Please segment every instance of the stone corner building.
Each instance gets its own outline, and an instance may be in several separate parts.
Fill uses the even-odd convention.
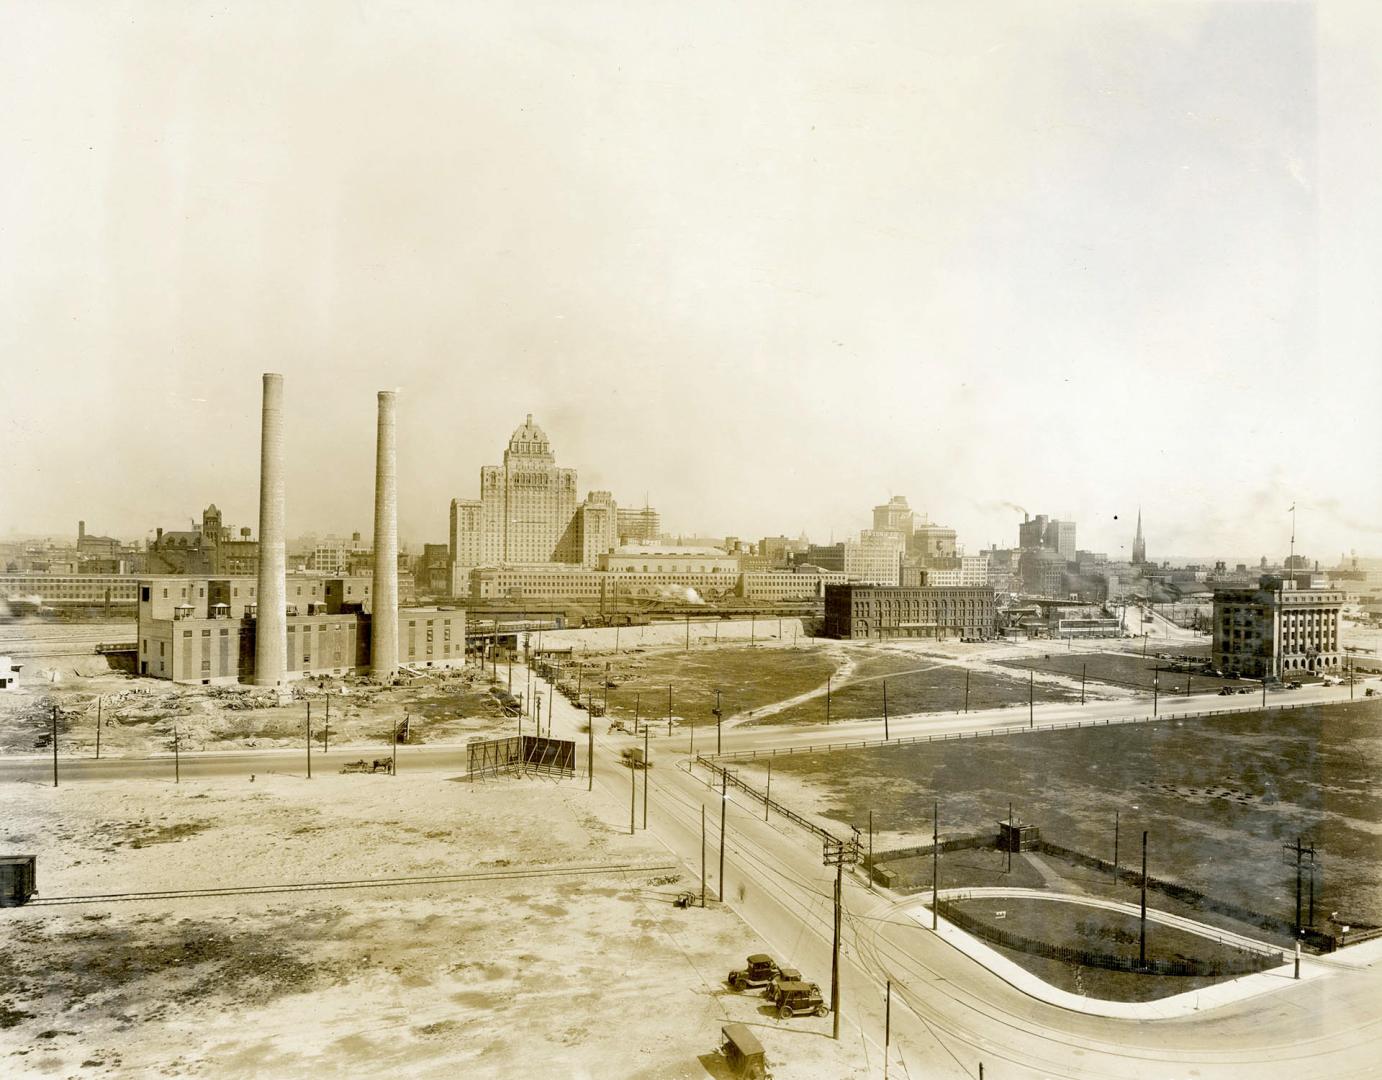
[[[1217,671],[1256,678],[1277,679],[1339,670],[1340,664],[1340,612],[1345,594],[1329,588],[1320,574],[1262,575],[1256,587],[1231,587],[1215,589],[1212,631],[1212,664]]]

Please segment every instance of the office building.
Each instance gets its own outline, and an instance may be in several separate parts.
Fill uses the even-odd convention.
[[[646,505],[638,509],[622,508],[617,509],[617,544],[642,543],[655,543],[660,539],[661,531],[660,516],[657,510]]]
[[[1044,515],[1038,515],[1034,518],[1028,518],[1019,525],[1019,547],[1026,550],[1039,549],[1046,549],[1058,552],[1064,561],[1073,562],[1076,557],[1076,526],[1074,522],[1051,519]]]
[[[1327,587],[1324,577],[1306,572],[1286,575],[1262,575],[1256,588],[1227,587],[1214,589],[1212,636],[1212,666],[1228,674],[1271,679],[1288,679],[1294,675],[1334,672],[1340,668],[1340,610],[1344,600],[1344,591]]]
[[[824,633],[829,637],[857,640],[907,638],[991,638],[995,632],[995,608],[993,590],[986,588],[920,586],[912,587],[883,587],[847,584],[825,586]]]

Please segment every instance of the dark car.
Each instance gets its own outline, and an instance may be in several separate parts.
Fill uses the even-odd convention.
[[[764,990],[764,996],[770,1000],[775,1000],[779,984],[786,982],[802,982],[802,975],[798,969],[787,967],[782,967],[779,972],[767,985]]]
[[[817,1016],[825,1016],[829,1011],[818,985],[813,983],[783,981],[778,983],[774,1003],[781,1018],[788,1019],[796,1015],[813,1013]]]
[[[1233,696],[1236,692],[1234,688],[1228,687],[1222,687],[1218,692],[1218,696]]]
[[[765,1053],[761,1044],[748,1028],[741,1024],[733,1023],[722,1026],[722,1041],[720,1049],[733,1075],[748,1080],[762,1080],[767,1076]]]
[[[773,958],[765,954],[755,954],[747,957],[747,968],[731,971],[728,976],[728,982],[736,991],[742,991],[750,987],[765,986],[780,973],[780,967]]]

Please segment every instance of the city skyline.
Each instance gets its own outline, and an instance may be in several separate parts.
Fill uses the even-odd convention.
[[[54,6],[26,11],[0,45],[5,90],[18,107],[0,142],[11,168],[0,174],[0,340],[11,367],[4,441],[11,468],[0,533],[70,531],[79,518],[105,533],[131,534],[184,520],[213,498],[233,522],[253,521],[256,373],[281,370],[299,421],[286,435],[291,532],[349,533],[369,518],[372,419],[360,404],[382,384],[399,389],[400,532],[413,544],[446,537],[448,507],[526,411],[540,418],[587,486],[630,502],[649,494],[669,531],[842,538],[867,525],[867,506],[895,493],[958,531],[969,549],[1014,542],[1013,504],[1079,522],[1082,547],[1129,556],[1137,505],[1146,510],[1148,553],[1285,550],[1292,502],[1300,505],[1299,547],[1323,557],[1382,548],[1380,438],[1361,402],[1382,390],[1382,331],[1369,313],[1379,277],[1377,249],[1358,243],[1382,214],[1370,191],[1382,149],[1354,133],[1378,126],[1377,12],[1307,5],[1059,5],[997,7],[981,22],[956,9],[890,6],[863,13],[806,5],[786,28],[763,9],[707,8],[697,25],[636,26],[599,7],[547,11],[539,33],[521,10],[420,8],[395,37],[372,21],[313,18],[308,4],[265,40],[256,15],[188,7],[152,19]],[[331,58],[366,35],[381,66],[345,71]]]

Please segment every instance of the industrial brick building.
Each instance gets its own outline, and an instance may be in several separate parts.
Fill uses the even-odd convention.
[[[941,586],[887,587],[864,585],[830,585],[825,588],[824,636],[847,639],[940,638],[952,637],[988,639],[995,635],[995,606],[993,589],[984,587],[945,587]]]
[[[1219,588],[1214,591],[1212,662],[1216,670],[1255,678],[1282,679],[1296,675],[1337,671],[1340,666],[1340,610],[1344,600],[1344,591],[1327,587],[1322,577],[1305,573],[1282,576],[1262,575],[1256,588]]]
[[[168,576],[139,581],[137,664],[138,674],[185,683],[252,683],[255,674],[256,578],[199,578]],[[369,673],[371,663],[369,602],[372,585],[371,578],[328,578],[287,575],[285,677],[290,680],[320,674]],[[423,668],[461,666],[465,657],[465,612],[403,608],[399,613],[399,663]]]

